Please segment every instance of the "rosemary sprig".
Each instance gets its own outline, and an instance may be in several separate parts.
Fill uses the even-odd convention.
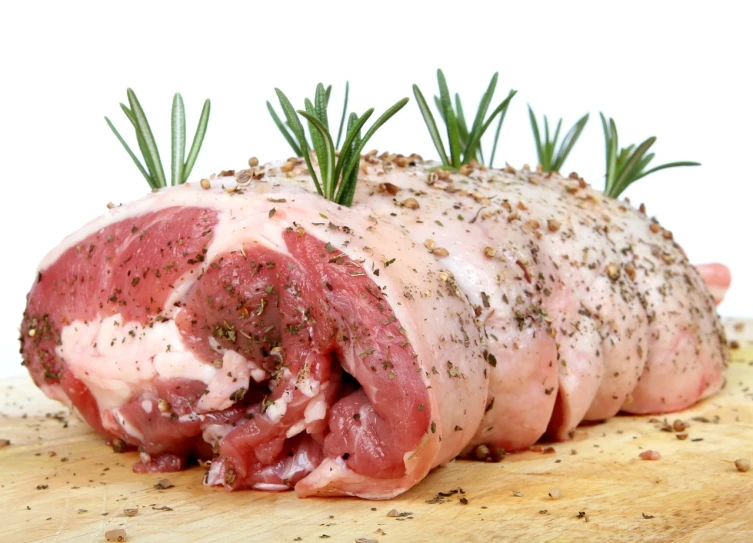
[[[133,126],[144,162],[143,166],[108,117],[105,117],[105,121],[127,152],[152,189],[156,189],[167,186],[166,179],[157,145],[146,116],[134,92],[129,88],[127,92],[129,107],[121,103],[121,108]],[[205,101],[191,147],[186,158],[186,128],[185,111],[182,96],[177,92],[173,97],[171,121],[171,186],[182,184],[188,179],[199,153],[207,128],[210,111],[210,99]]]
[[[611,117],[608,121],[601,112],[600,115],[605,138],[606,154],[606,178],[604,194],[616,198],[629,186],[639,179],[651,173],[664,169],[682,166],[699,166],[701,163],[684,161],[668,163],[646,170],[646,168],[654,157],[654,153],[648,153],[649,148],[656,142],[656,137],[650,137],[637,146],[632,144],[625,148],[620,148],[618,144],[618,135],[615,123]]]
[[[568,156],[581,134],[589,118],[589,114],[584,115],[576,122],[564,137],[558,149],[557,144],[562,124],[562,118],[559,119],[555,130],[553,136],[551,136],[547,117],[544,115],[544,140],[542,141],[538,123],[535,115],[529,104],[528,108],[531,125],[534,136],[539,164],[544,172],[559,172]]]
[[[377,119],[365,134],[361,136],[361,130],[374,111],[372,107],[359,117],[354,113],[349,113],[345,139],[338,153],[337,149],[343,124],[342,119],[336,146],[330,133],[327,112],[329,93],[320,82],[316,89],[314,101],[305,99],[305,111],[301,110],[296,111],[284,93],[279,89],[275,89],[286,121],[284,125],[279,118],[275,121],[288,142],[294,144],[305,160],[310,174],[319,194],[330,200],[342,205],[350,206],[354,196],[362,150],[373,134],[408,102],[408,98],[404,98],[396,103]],[[312,147],[317,157],[320,179],[315,172],[310,155]],[[307,140],[305,131],[298,115],[307,120],[311,144]],[[347,85],[346,88],[346,102],[343,111],[347,111]],[[274,111],[268,101],[270,113]]]
[[[296,156],[302,157],[303,153],[293,129],[287,122],[283,122],[271,103],[267,100],[266,106],[275,124],[291,147]],[[349,82],[346,81],[343,107],[339,127],[336,143],[336,147],[339,147],[346,119],[349,117],[347,111],[349,96]],[[328,107],[332,87],[330,84],[324,91],[324,102],[323,107],[325,115]],[[309,148],[314,148],[313,141],[316,136],[312,135],[312,141],[309,145]]]
[[[499,73],[494,74],[486,91],[481,99],[470,129],[467,124],[460,96],[455,94],[454,104],[443,72],[440,68],[437,72],[439,95],[434,97],[435,104],[446,127],[449,149],[449,156],[446,151],[435,119],[423,94],[417,85],[413,84],[413,91],[419,108],[444,168],[459,169],[461,165],[476,161],[484,162],[480,140],[495,118],[499,116],[490,158],[488,166],[492,166],[498,142],[499,134],[510,102],[517,90],[510,90],[506,98],[486,117],[495,92]]]

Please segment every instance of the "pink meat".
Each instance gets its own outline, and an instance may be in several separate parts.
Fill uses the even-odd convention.
[[[213,460],[206,482],[228,488],[295,489],[301,495],[357,495],[372,498],[393,497],[422,479],[431,468],[457,455],[478,426],[483,412],[488,378],[472,307],[442,274],[442,267],[395,228],[360,217],[309,194],[262,183],[239,191],[205,190],[189,186],[163,191],[112,212],[68,239],[46,259],[31,290],[21,329],[24,360],[36,382],[49,394],[74,405],[91,425],[110,439],[118,439],[141,453],[136,472],[181,470],[193,459]]]
[[[491,368],[487,412],[474,440],[466,447],[466,455],[481,443],[516,450],[528,447],[545,433],[557,440],[567,439],[582,420],[603,420],[619,412],[660,413],[683,409],[719,390],[727,360],[726,342],[710,293],[670,232],[626,203],[607,198],[576,176],[543,175],[530,171],[475,169],[469,175],[449,174],[419,163],[405,168],[394,167],[394,162],[407,162],[387,155],[378,158],[370,156],[362,167],[354,210],[398,224],[416,243],[448,250],[434,253],[477,309],[477,321],[482,324],[486,348],[497,364]],[[310,179],[301,174],[295,180],[306,187]],[[723,283],[718,273],[711,284]]]
[[[722,302],[731,283],[731,274],[729,268],[722,264],[716,263],[702,264],[694,266],[712,295],[714,300],[714,303],[718,305]]]
[[[36,383],[50,396],[71,404],[103,435],[140,452],[136,472],[177,471],[197,459],[212,460],[205,483],[232,489],[294,490],[301,496],[340,495],[387,499],[415,485],[434,467],[459,455],[475,456],[492,449],[523,450],[545,435],[564,441],[583,420],[602,420],[621,412],[660,413],[683,409],[720,389],[727,360],[726,342],[707,283],[719,300],[730,282],[727,269],[718,265],[692,267],[670,232],[627,203],[607,198],[578,178],[479,168],[466,175],[436,171],[416,157],[398,161],[369,155],[363,164],[353,207],[343,209],[315,195],[302,160],[284,176],[275,164],[265,166],[263,179],[236,187],[234,178],[215,179],[211,191],[189,185],[163,190],[110,212],[70,237],[44,259],[30,293],[21,328],[23,357]]]

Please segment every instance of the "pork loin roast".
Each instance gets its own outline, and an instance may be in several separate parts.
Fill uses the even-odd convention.
[[[163,189],[129,205],[115,207],[62,242],[41,262],[21,325],[22,355],[34,380],[46,394],[69,405],[119,449],[138,449],[140,458],[134,469],[140,472],[175,471],[194,459],[212,460],[205,483],[235,489],[295,490],[300,495],[352,495],[370,498],[392,498],[420,481],[432,468],[459,455],[527,448],[545,434],[564,440],[582,420],[602,420],[619,412],[656,413],[682,409],[720,389],[727,358],[726,343],[711,294],[670,233],[643,213],[594,191],[578,178],[482,168],[451,174],[413,157],[370,156],[363,163],[353,207],[341,207],[315,194],[302,160],[266,166],[231,177]]]

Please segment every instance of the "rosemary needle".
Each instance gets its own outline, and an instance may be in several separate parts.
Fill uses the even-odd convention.
[[[121,108],[133,127],[143,160],[143,165],[131,149],[109,118],[105,117],[106,122],[152,189],[156,189],[167,186],[166,179],[157,145],[145,113],[133,90],[129,88],[127,94],[129,105],[120,104]],[[183,184],[188,179],[200,151],[207,128],[210,111],[210,99],[205,100],[191,147],[186,158],[186,128],[185,111],[182,96],[177,92],[173,98],[171,121],[171,185]]]
[[[498,72],[493,75],[486,91],[482,96],[470,129],[469,130],[460,96],[455,94],[454,106],[444,73],[440,68],[437,72],[439,96],[434,98],[434,102],[446,127],[449,149],[449,154],[447,153],[435,119],[423,94],[417,85],[413,84],[413,90],[418,106],[443,166],[452,169],[459,169],[462,164],[468,164],[474,161],[484,162],[481,147],[481,139],[495,118],[499,118],[488,166],[493,164],[501,128],[510,102],[518,91],[510,90],[507,96],[487,118],[487,113],[491,105],[498,81]]]
[[[700,163],[684,161],[668,163],[646,170],[647,167],[655,155],[648,152],[651,147],[656,141],[656,137],[650,137],[637,146],[632,144],[624,148],[619,147],[616,124],[612,118],[607,119],[601,112],[600,115],[605,139],[606,163],[606,179],[604,193],[616,199],[628,186],[649,174],[664,169],[683,166],[698,166]]]
[[[361,130],[374,111],[371,107],[362,116],[349,113],[343,146],[337,150],[345,121],[349,88],[346,84],[345,102],[337,142],[333,139],[329,129],[327,109],[329,98],[328,90],[320,83],[316,89],[314,100],[305,99],[305,110],[295,110],[286,95],[279,89],[275,89],[285,120],[284,124],[268,101],[267,107],[276,125],[293,149],[303,157],[318,193],[328,199],[342,205],[350,206],[354,197],[362,149],[376,131],[408,102],[408,98],[404,98],[396,103],[377,119],[362,137]],[[319,176],[315,171],[310,155],[312,148],[316,156],[319,168]],[[311,144],[307,138],[305,129],[298,116],[307,122]]]
[[[558,120],[554,134],[550,134],[548,118],[544,115],[544,139],[542,140],[537,120],[532,108],[528,106],[530,120],[536,146],[538,160],[544,172],[559,172],[571,151],[581,134],[589,118],[589,114],[585,115],[578,120],[568,132],[563,139],[559,147],[557,145],[562,124],[562,119]]]

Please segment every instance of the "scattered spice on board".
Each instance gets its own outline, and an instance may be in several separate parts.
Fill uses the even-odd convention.
[[[513,496],[518,497],[523,497],[524,495],[523,493],[519,491],[513,490],[512,493]]]
[[[136,508],[125,508],[123,512],[125,516],[129,517],[133,517],[137,515],[138,513],[138,509]]]
[[[355,543],[379,543],[378,540],[370,538],[357,538],[356,540],[355,538]]]
[[[425,500],[426,503],[431,504],[441,504],[446,502],[448,497],[451,497],[452,495],[459,494],[464,495],[465,491],[460,487],[446,492],[438,492],[435,497],[429,500]]]
[[[644,460],[657,460],[661,459],[661,454],[657,451],[651,450],[647,450],[640,453],[639,457]]]
[[[154,486],[155,489],[167,489],[175,487],[169,479],[160,479]]]
[[[467,499],[464,495],[461,499],[460,497],[460,503],[463,505],[468,505],[468,497]]]
[[[126,451],[127,445],[123,439],[119,438],[116,438],[112,440],[112,448],[115,453],[122,453]]]
[[[497,463],[501,461],[507,453],[503,448],[481,444],[474,449],[474,454],[477,460],[485,461],[489,461]]]
[[[668,432],[669,433],[674,431],[673,425],[670,424],[667,419],[664,419],[661,423],[659,429],[664,432]],[[657,420],[659,419],[655,419],[653,420]]]
[[[749,471],[750,467],[750,461],[746,459],[738,459],[736,460],[735,461],[735,466],[739,472],[745,472]]]
[[[645,519],[651,519],[655,518],[654,515],[646,514],[647,513],[642,513],[642,517]]]
[[[549,491],[549,497],[555,500],[562,498],[562,492],[560,488],[553,488],[553,489]]]
[[[402,520],[407,517],[412,518],[413,513],[411,512],[406,511],[404,512],[400,512],[396,509],[391,509],[387,514],[388,517],[397,518],[398,520]]]
[[[113,529],[105,532],[105,537],[106,541],[111,542],[122,542],[127,541],[127,537],[125,529]]]

